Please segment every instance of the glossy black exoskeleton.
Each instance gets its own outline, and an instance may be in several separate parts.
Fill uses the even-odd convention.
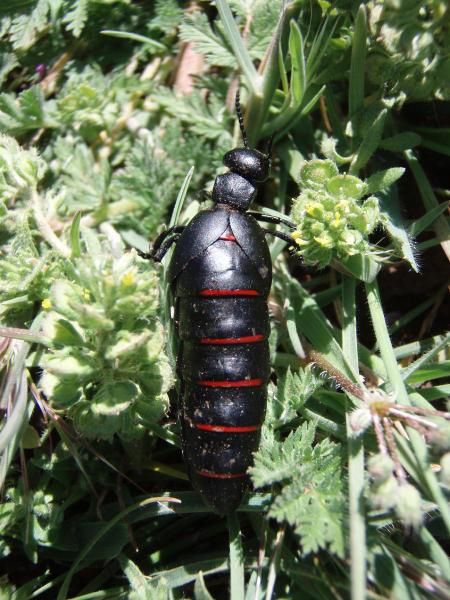
[[[193,486],[212,509],[222,515],[238,508],[247,484],[247,470],[258,447],[261,427],[264,417],[270,368],[268,339],[269,323],[267,300],[271,285],[272,268],[269,250],[265,237],[267,233],[279,237],[292,245],[294,241],[286,234],[261,228],[257,220],[294,226],[286,220],[247,211],[257,193],[258,186],[269,177],[270,157],[264,153],[248,148],[238,97],[236,107],[245,147],[233,149],[224,155],[224,164],[230,170],[216,178],[212,193],[214,208],[202,211],[185,227],[173,227],[159,236],[150,254],[142,256],[158,261],[162,259],[172,244],[177,243],[168,270],[175,310],[175,328],[180,343],[176,370],[181,380],[180,407],[184,458]]]

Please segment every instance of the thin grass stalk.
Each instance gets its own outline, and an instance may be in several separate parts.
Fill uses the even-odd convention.
[[[351,582],[351,600],[364,600],[366,596],[366,558],[367,554],[364,500],[364,447],[362,437],[354,438],[349,419],[349,413],[347,412],[346,423],[348,446],[349,507],[350,544]],[[358,372],[358,354],[355,299],[356,282],[352,277],[342,276],[342,308],[343,314],[342,343],[344,356],[355,372]]]
[[[244,573],[244,557],[242,545],[242,540],[239,521],[237,513],[233,512],[228,516],[229,542],[230,579],[230,600],[242,600],[245,596]]]

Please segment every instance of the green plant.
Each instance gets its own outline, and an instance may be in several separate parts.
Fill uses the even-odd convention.
[[[449,596],[450,564],[444,550],[449,538],[449,414],[445,407],[448,339],[443,318],[444,281],[439,278],[443,257],[450,256],[446,184],[438,167],[448,156],[448,9],[444,2],[276,2],[232,0],[189,5],[175,0],[133,3],[126,0],[16,0],[0,8],[0,222],[2,427],[0,433],[1,531],[1,598],[221,598],[229,586],[231,598],[440,597]],[[270,242],[274,268],[271,346],[274,373],[260,449],[251,472],[253,487],[237,513],[226,521],[209,514],[189,485],[181,460],[179,431],[175,416],[176,380],[165,262],[160,270],[137,256],[168,222],[186,223],[201,207],[200,191],[210,188],[226,150],[240,143],[232,103],[238,86],[246,108],[246,125],[252,146],[274,134],[273,177],[257,200],[268,214],[290,214],[297,227],[293,261],[281,239]],[[416,100],[442,114],[438,123],[414,113]],[[308,267],[298,278],[300,260]]]

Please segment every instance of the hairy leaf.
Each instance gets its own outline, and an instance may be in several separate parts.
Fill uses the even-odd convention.
[[[339,446],[326,439],[314,445],[315,427],[314,423],[305,423],[281,442],[272,439],[272,444],[266,442],[255,456],[254,467],[250,470],[255,486],[260,487],[278,483],[281,487],[269,510],[269,515],[281,522],[286,521],[293,526],[300,537],[304,553],[315,552],[320,548],[328,548],[341,557],[344,553],[344,538],[343,523],[345,506],[343,497],[341,463]]]

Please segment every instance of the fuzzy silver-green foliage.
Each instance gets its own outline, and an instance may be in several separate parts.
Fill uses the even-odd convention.
[[[0,199],[4,202],[16,200],[20,196],[25,194],[36,187],[38,183],[42,178],[46,170],[46,166],[45,161],[40,158],[35,148],[32,148],[28,150],[21,148],[14,138],[9,136],[0,134]]]
[[[49,309],[43,325],[43,334],[51,340],[53,347],[44,354],[42,362],[45,371],[39,385],[54,408],[65,412],[73,418],[76,428],[85,435],[96,438],[109,438],[116,433],[128,438],[138,435],[144,431],[140,424],[146,421],[154,423],[161,419],[167,407],[167,392],[173,382],[171,368],[164,352],[164,334],[158,318],[158,276],[152,267],[140,274],[140,261],[132,251],[116,257],[106,245],[96,248],[98,253],[73,260],[72,276],[55,281],[43,305]]]
[[[18,315],[22,315],[22,319],[27,320],[32,309],[36,302],[40,303],[48,296],[51,285],[61,272],[62,260],[58,254],[52,251],[47,251],[40,255],[39,250],[33,238],[33,233],[29,225],[29,218],[24,210],[23,215],[18,211],[14,214],[8,210],[3,220],[4,227],[13,231],[14,235],[7,244],[3,246],[0,264],[0,277],[2,284],[0,291],[0,315],[8,323],[15,323]]]

